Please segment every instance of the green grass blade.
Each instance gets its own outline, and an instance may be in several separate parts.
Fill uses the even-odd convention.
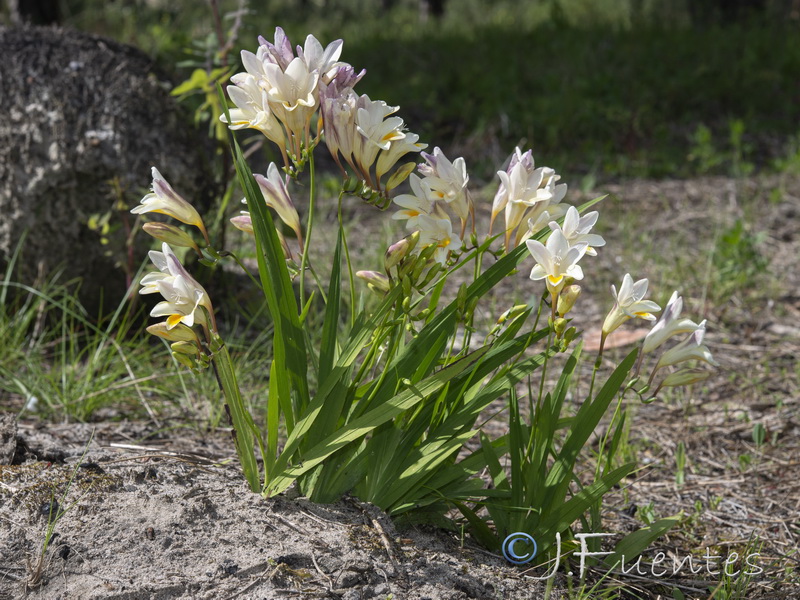
[[[300,413],[310,401],[307,380],[307,358],[304,333],[301,327],[296,299],[282,249],[273,220],[268,210],[262,194],[246,162],[238,143],[234,138],[234,160],[240,185],[244,192],[251,215],[256,239],[259,273],[263,290],[274,324],[273,350],[276,377],[288,377],[299,403],[295,414]]]
[[[275,376],[275,361],[273,360],[270,366],[268,398],[267,413],[267,454],[265,457],[265,465],[266,481],[268,482],[273,471],[273,467],[277,456],[280,412],[282,399],[280,398],[287,393],[288,389],[286,379]],[[287,416],[291,417],[291,411]],[[286,401],[290,401],[287,396]]]
[[[547,514],[543,514],[534,535],[537,540],[542,540],[542,551],[547,549],[555,538],[556,533],[564,532],[571,525],[615,485],[632,472],[636,467],[635,463],[629,463],[603,476],[592,484],[585,487],[565,502],[560,502],[550,508],[555,510],[550,510]]]
[[[618,393],[635,361],[638,350],[633,350],[620,364],[611,375],[593,400],[587,399],[580,408],[574,419],[567,439],[558,455],[545,483],[546,493],[542,508],[558,505],[566,495],[575,462],[581,450],[606,412],[610,403]]]
[[[231,359],[226,347],[220,341],[219,347],[215,349],[215,356],[214,361],[227,404],[228,413],[233,426],[233,436],[237,452],[244,475],[252,491],[257,493],[261,488],[253,441],[254,435],[254,426],[244,405],[237,382]]]
[[[675,525],[679,523],[681,519],[680,515],[677,515],[658,520],[650,525],[628,534],[621,540],[616,545],[612,554],[605,557],[603,560],[611,569],[623,560],[629,562],[634,560],[656,540],[660,538]]]
[[[342,238],[343,234],[340,228],[333,257],[333,263],[328,290],[328,294],[319,353],[319,380],[324,381],[330,373],[336,360],[337,344],[337,331],[339,326],[341,293],[341,268]]]

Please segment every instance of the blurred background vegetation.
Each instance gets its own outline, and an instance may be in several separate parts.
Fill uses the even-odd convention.
[[[343,60],[368,71],[358,90],[401,107],[400,114],[423,140],[442,147],[450,156],[465,155],[474,179],[488,181],[517,144],[533,148],[538,161],[591,182],[628,177],[686,177],[700,174],[745,175],[755,171],[797,170],[800,163],[800,0],[94,0],[8,0],[2,16],[5,21],[31,20],[52,21],[135,45],[150,53],[178,85],[200,67],[210,72],[221,63],[236,66],[240,48],[256,49],[258,34],[271,39],[275,26],[282,26],[296,45],[310,32],[325,43],[341,37],[345,40]]]
[[[368,72],[357,90],[397,106],[409,129],[450,157],[465,156],[473,187],[490,199],[496,172],[517,145],[533,149],[537,164],[554,167],[573,188],[599,189],[603,183],[639,177],[672,178],[718,175],[741,179],[754,173],[800,174],[800,0],[23,0],[0,0],[0,24],[55,23],[134,45],[148,53],[202,129],[223,140],[214,82],[240,70],[239,50],[255,50],[259,34],[271,39],[276,26],[282,26],[296,45],[310,33],[325,43],[344,38],[343,60]],[[122,306],[99,322],[78,304],[72,288],[54,280],[15,299],[9,289],[18,287],[12,261],[0,283],[0,335],[7,343],[0,350],[0,405],[68,419],[108,418],[144,412],[156,422],[165,403],[200,427],[221,422],[222,413],[212,377],[191,376],[176,363],[164,370],[167,353],[159,342],[143,334],[143,306]],[[764,201],[753,195],[741,219],[705,240],[712,248],[703,280],[684,294],[706,300],[706,290],[722,290],[712,301],[724,304],[743,288],[769,289],[750,285],[752,272],[765,270],[747,216],[762,214]],[[263,365],[271,329],[262,314],[238,299],[238,286],[215,284],[221,305],[235,307],[223,317],[232,353],[245,365],[242,383],[253,403],[264,397]],[[669,264],[673,255],[685,256],[680,243],[667,253],[659,230],[648,232],[654,213],[633,214],[618,203],[607,202],[611,222],[627,234],[629,254]],[[226,216],[239,206],[233,184],[209,216],[217,247],[225,246]],[[697,268],[697,253],[686,258],[692,265],[662,276],[662,281],[681,281]],[[216,178],[227,184],[231,166],[221,161]],[[340,181],[335,177],[322,191],[335,196]],[[767,203],[776,207],[784,198],[778,188]],[[380,265],[381,249],[370,264]]]

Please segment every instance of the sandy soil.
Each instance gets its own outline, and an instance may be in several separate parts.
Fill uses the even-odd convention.
[[[153,439],[147,446],[129,443],[143,434],[140,425],[100,425],[87,448],[93,427],[85,425],[39,427],[21,424],[16,465],[0,467],[0,598],[63,599],[109,599],[338,598],[354,600],[362,598],[454,599],[471,598],[531,598],[538,588],[502,560],[473,546],[461,547],[457,536],[432,529],[415,528],[398,531],[390,519],[375,508],[350,498],[332,505],[317,505],[291,495],[265,500],[249,492],[234,465],[226,464],[226,437]],[[63,511],[50,546],[41,560],[41,551],[51,510]]]

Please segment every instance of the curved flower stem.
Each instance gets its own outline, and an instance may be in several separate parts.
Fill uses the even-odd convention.
[[[259,290],[263,291],[260,281],[256,279],[254,275],[250,271],[242,262],[236,254],[228,251],[220,253],[222,257],[229,256],[238,264],[250,279],[256,287]]]
[[[315,282],[322,297],[324,302],[327,304],[327,295],[323,286],[322,282],[320,278],[311,264],[308,264],[308,269],[311,273],[314,278]]]
[[[607,428],[599,445],[598,458],[595,468],[595,479],[600,478],[601,468],[604,459],[603,455],[606,450],[609,437],[618,421],[622,404],[624,397],[624,393],[618,395],[618,398],[614,412]],[[605,457],[606,464],[604,469],[602,469],[604,475],[610,468],[613,455],[610,455]]]
[[[261,486],[258,465],[255,454],[254,440],[257,442],[263,458],[266,454],[261,435],[254,423],[241,395],[231,358],[224,343],[218,335],[213,335],[211,347],[213,359],[212,363],[215,375],[225,399],[225,409],[233,428],[234,442],[244,476],[253,492],[258,492]]]
[[[301,310],[305,303],[305,272],[308,265],[308,255],[312,234],[316,189],[315,172],[313,154],[310,154],[308,159],[310,180],[309,191],[309,208],[306,229],[303,251],[301,259],[300,272],[300,302]]]
[[[474,322],[474,313],[469,315],[469,319],[465,324],[464,343],[463,341],[464,350],[468,353],[470,347],[472,334],[472,326]],[[473,282],[478,280],[481,274],[482,260],[484,253],[479,246],[476,250],[473,278]]]
[[[344,191],[339,192],[338,207],[338,222],[342,235],[342,240],[348,271],[350,294],[350,324],[351,328],[354,326],[356,317],[356,291],[354,277],[354,273],[350,256],[347,240],[343,223],[342,206]]]
[[[587,396],[590,399],[592,396],[594,386],[597,373],[602,363],[603,352],[607,336],[606,332],[601,332],[601,338],[600,347],[597,358],[594,364],[591,378],[589,390]]]
[[[540,377],[539,386],[535,409],[535,414],[537,415],[542,405],[542,401],[544,392],[544,386],[547,374],[548,366],[550,357],[549,352],[553,342],[553,334],[554,332],[552,327],[550,327],[548,334],[547,342],[545,347],[546,349],[544,356],[544,361],[542,367],[542,372]],[[534,419],[534,413],[532,410],[531,419]]]

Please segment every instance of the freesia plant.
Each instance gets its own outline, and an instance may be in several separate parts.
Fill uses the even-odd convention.
[[[625,417],[624,393],[648,400],[663,386],[686,385],[709,374],[686,361],[714,363],[703,342],[705,326],[680,317],[682,302],[676,293],[644,342],[643,352],[631,351],[600,386],[601,346],[588,391],[570,415],[566,400],[581,354],[580,332],[570,325],[570,312],[578,309],[585,264],[606,242],[591,230],[600,215],[586,210],[600,199],[576,208],[564,202],[568,188],[552,168],[535,166],[532,152],[516,149],[500,178],[487,230],[478,225],[464,158],[449,159],[438,146],[430,154],[390,105],[353,90],[365,74],[340,61],[342,41],[324,47],[311,35],[295,50],[280,27],[271,42],[260,37],[257,52],[241,52],[245,72],[234,75],[226,91],[233,105],[219,118],[233,130],[255,129],[279,149],[283,165],[270,164],[266,175],[252,174],[235,139],[234,160],[248,210],[230,219],[235,226],[253,235],[258,257],[258,284],[274,324],[267,398],[251,400],[266,404],[266,422],[258,422],[249,411],[237,383],[236,368],[218,331],[211,299],[180,262],[169,245],[190,247],[212,264],[233,254],[213,248],[199,214],[153,168],[153,189],[132,212],[164,214],[198,229],[203,242],[173,224],[147,223],[144,230],[163,242],[162,250],[149,253],[158,271],[143,277],[141,293],[160,293],[164,298],[150,315],[167,318],[148,330],[172,343],[174,357],[193,369],[212,367],[223,392],[243,473],[252,490],[269,497],[297,484],[304,495],[323,503],[351,493],[394,514],[426,510],[438,516],[457,506],[485,545],[496,548],[509,532],[528,531],[546,551],[556,533],[567,536],[575,521],[596,516],[602,495],[635,470],[633,464],[615,465],[614,456]],[[345,196],[357,196],[378,211],[394,206],[390,218],[403,222],[409,233],[386,249],[383,265],[354,265],[341,208]],[[309,258],[318,199],[314,157],[324,144],[341,171],[338,234],[326,283]],[[603,339],[631,318],[655,321],[659,306],[645,297],[648,282],[625,275],[602,327]],[[530,268],[531,289],[542,293],[538,303],[511,306],[488,327],[475,316],[481,302],[520,267]],[[612,422],[599,445],[594,478],[577,477],[581,452],[603,417],[612,412]],[[485,410],[495,401],[506,401],[510,409],[508,433],[492,440],[482,429]],[[311,330],[312,294],[325,301],[321,331]],[[661,522],[623,549],[636,549],[675,521]],[[309,197],[300,200],[294,179],[305,182]],[[690,336],[669,350],[661,351],[669,339]],[[528,403],[518,401],[527,383]],[[450,283],[457,271],[462,285]],[[359,302],[359,293],[375,300]]]

